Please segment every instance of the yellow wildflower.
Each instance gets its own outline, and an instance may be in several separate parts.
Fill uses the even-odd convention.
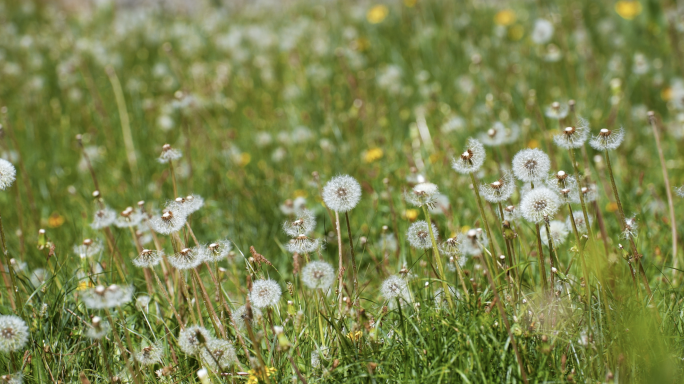
[[[495,14],[494,20],[497,25],[506,26],[511,25],[516,19],[515,13],[511,10],[506,9],[506,10],[499,11],[496,15]]]
[[[371,163],[377,160],[382,158],[384,154],[383,150],[380,148],[375,147],[368,150],[364,153],[364,161],[367,163]]]
[[[298,189],[299,190],[295,190],[293,194],[295,198],[300,197],[306,197],[308,196],[308,192],[306,190]]]
[[[606,205],[605,209],[609,212],[615,212],[618,208],[618,207],[616,202],[610,202]]]
[[[467,226],[462,226],[461,228],[461,232],[463,233],[467,233],[470,229],[470,227],[466,225]]]
[[[383,21],[387,17],[389,10],[386,5],[376,5],[371,8],[367,13],[367,20],[372,24],[377,24]]]
[[[360,339],[363,334],[362,331],[358,331],[356,332],[351,332],[347,334],[347,337],[353,341],[356,341]]]
[[[641,4],[637,1],[633,1],[629,0],[630,1],[617,1],[614,7],[616,13],[624,19],[631,20],[641,13],[643,9]]]
[[[251,159],[251,155],[248,153],[241,153],[240,156],[240,166],[245,166],[250,163]]]
[[[668,88],[663,89],[661,92],[661,98],[665,101],[669,101],[672,97],[672,89],[668,87]]]
[[[530,148],[538,148],[539,146],[539,142],[537,140],[533,139],[527,143],[527,147]]]
[[[48,226],[51,228],[55,228],[60,226],[65,222],[65,218],[59,214],[60,213],[54,212],[48,219]]]
[[[261,381],[265,381],[264,372],[255,370],[251,368],[248,372],[249,376],[248,377],[247,384],[257,384]],[[265,371],[266,376],[270,377],[274,375],[276,371],[276,369],[272,367],[267,367],[266,366]]]
[[[87,280],[83,281],[80,281],[78,287],[76,289],[80,291],[95,287],[94,286],[94,285],[91,281]]]
[[[408,209],[404,212],[404,216],[410,221],[415,221],[418,216],[418,210],[414,209]]]

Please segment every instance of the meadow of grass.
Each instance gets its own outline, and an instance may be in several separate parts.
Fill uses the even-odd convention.
[[[68,2],[1,0],[0,7],[0,222],[2,238],[0,305],[0,383],[254,383],[383,382],[432,383],[610,382],[679,383],[684,375],[683,243],[684,224],[684,8],[675,2],[586,0],[557,2],[460,0],[205,2]]]

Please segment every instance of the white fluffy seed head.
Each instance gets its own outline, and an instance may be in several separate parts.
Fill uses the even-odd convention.
[[[312,289],[321,289],[326,290],[332,285],[335,280],[335,270],[329,263],[322,261],[312,261],[303,268],[301,274],[303,283],[308,287]]]
[[[205,328],[195,325],[193,325],[180,331],[178,338],[178,344],[182,352],[183,352],[189,355],[194,355],[201,351],[208,342],[213,339],[209,332]]]
[[[483,254],[483,248],[488,247],[488,239],[482,228],[475,228],[469,230],[465,233],[459,233],[457,237],[459,241],[460,245],[460,250],[462,254],[467,255],[475,256]]]
[[[92,320],[91,326],[87,329],[86,333],[86,337],[92,340],[97,340],[101,339],[108,334],[111,328],[108,322],[104,321],[99,317],[95,316]]]
[[[569,232],[564,222],[553,220],[549,224],[550,232],[554,247],[564,243]],[[548,235],[546,229],[546,224],[540,228],[540,235],[542,242],[545,246],[548,246]]]
[[[158,159],[159,163],[163,163],[161,164],[167,163],[170,161],[174,161],[179,159],[182,157],[182,153],[180,151],[173,148],[168,144],[165,144],[162,148],[162,152],[159,158]]]
[[[512,161],[512,169],[515,177],[524,182],[533,182],[538,181],[546,177],[549,172],[551,164],[550,160],[547,154],[540,150],[535,148],[536,149],[525,149],[518,152],[514,157]]]
[[[513,205],[509,205],[504,208],[504,220],[510,221],[514,221],[521,217],[520,211],[518,207]]]
[[[0,190],[4,190],[8,188],[12,185],[16,178],[16,170],[13,164],[8,161],[4,159],[0,159]]]
[[[545,44],[549,42],[553,36],[554,32],[554,28],[553,24],[549,21],[545,19],[537,19],[535,21],[533,30],[531,34],[531,38],[534,43],[540,45]]]
[[[383,281],[381,288],[381,294],[386,300],[393,301],[397,298],[406,302],[410,302],[410,294],[407,281],[403,278],[396,275],[392,275]]]
[[[438,188],[435,184],[427,182],[416,184],[411,191],[405,191],[405,197],[406,201],[417,207],[421,207],[425,205],[429,206],[433,206],[438,195]]]
[[[463,174],[469,174],[475,172],[480,169],[484,162],[486,157],[486,153],[483,144],[474,138],[468,138],[467,145],[462,154],[458,157],[453,159],[452,168],[457,172]]]
[[[595,184],[589,184],[584,187],[580,187],[580,192],[582,195],[585,203],[593,202],[597,200],[598,198],[598,194],[597,185]]]
[[[135,354],[135,358],[141,365],[146,366],[150,366],[161,362],[163,354],[163,348],[161,343],[155,343],[143,348],[142,348]]]
[[[560,206],[560,200],[557,194],[548,188],[544,187],[537,187],[524,195],[520,204],[520,209],[523,217],[527,220],[534,223],[540,223],[547,218],[551,218],[558,210]]]
[[[149,220],[152,229],[156,232],[164,235],[168,235],[172,233],[177,232],[185,225],[188,216],[181,210],[177,210],[166,208],[160,216],[156,216]]]
[[[230,341],[219,339],[213,339],[206,343],[206,348],[202,348],[201,351],[202,361],[212,370],[216,372],[228,369],[237,361],[237,357],[234,346]]]
[[[355,207],[360,200],[362,191],[359,183],[352,177],[348,175],[343,175],[332,178],[324,187],[322,193],[322,197],[327,207],[334,211],[342,213],[349,211]]]
[[[253,307],[260,308],[264,308],[275,305],[279,302],[282,292],[281,288],[278,283],[273,280],[269,279],[267,280],[258,280],[254,281],[249,297]]]
[[[584,217],[581,212],[574,212],[573,215],[576,227],[579,233],[582,234],[587,233],[587,225],[585,221]],[[572,220],[569,215],[566,219],[566,227],[568,231],[573,230],[572,224]],[[591,227],[592,221],[591,216],[589,216],[589,224]]]
[[[319,239],[314,239],[302,234],[292,239],[286,244],[286,248],[290,253],[294,253],[305,254],[312,253],[319,249],[322,245]]]
[[[500,179],[488,184],[480,184],[480,192],[485,200],[491,203],[499,203],[508,200],[515,190],[515,184],[513,176],[510,172],[505,171]]]
[[[636,238],[638,235],[638,224],[636,220],[635,216],[633,216],[629,218],[625,218],[625,228],[620,236],[625,239]]]
[[[137,256],[139,257],[133,259],[132,262],[135,266],[142,268],[149,268],[158,265],[160,261],[164,255],[163,251],[151,250],[147,249],[143,249],[141,253]]]
[[[625,134],[623,128],[616,130],[609,130],[604,128],[600,130],[598,135],[592,137],[590,141],[590,145],[595,149],[600,151],[607,150],[613,150],[618,148],[624,139]]]
[[[684,186],[680,186],[675,188],[675,193],[680,197],[684,198]]]
[[[168,257],[169,263],[175,268],[181,270],[193,269],[200,265],[206,259],[206,255],[207,251],[206,247],[202,245],[197,246],[192,248],[186,248]]]
[[[588,121],[580,117],[575,126],[567,127],[559,134],[554,136],[554,140],[555,144],[564,149],[570,149],[579,148],[583,146],[589,136],[589,126]]]
[[[82,259],[88,259],[98,255],[103,251],[102,241],[98,240],[92,241],[94,240],[86,239],[82,244],[78,245],[74,245],[73,249],[74,253]]]
[[[575,203],[575,204],[580,202],[579,195],[580,191],[579,186],[574,176],[568,174],[563,171],[558,172],[550,175],[546,180],[546,186],[550,189],[557,193],[560,199],[563,204]]]
[[[100,286],[84,291],[81,297],[86,306],[91,309],[106,309],[120,306],[131,301],[134,290],[133,286],[121,286],[113,284],[108,287]]]
[[[556,120],[564,119],[568,115],[569,109],[568,105],[562,105],[558,102],[554,102],[546,108],[545,113],[546,117]]]
[[[430,238],[428,223],[422,220],[414,223],[410,226],[407,233],[407,237],[409,242],[411,246],[417,249],[428,249],[432,247],[431,236]],[[435,236],[435,240],[439,239],[438,238],[438,234],[436,226],[431,223],[433,235]]]
[[[28,342],[29,334],[29,330],[24,320],[17,316],[9,315],[0,316],[0,351],[6,353],[18,351],[24,348]]]
[[[235,310],[232,314],[232,318],[239,330],[245,328],[245,323],[248,318],[245,304]],[[262,319],[262,313],[257,307],[251,306],[252,314],[251,323],[252,327],[257,326]]]
[[[219,240],[214,243],[209,244],[205,252],[205,260],[212,262],[217,262],[227,258],[232,248],[232,243],[228,240]]]
[[[95,212],[93,222],[90,224],[92,229],[98,230],[109,226],[113,224],[117,217],[117,213],[112,209],[108,207],[103,207],[105,208],[99,209]]]
[[[204,199],[200,195],[195,194],[184,197],[179,197],[172,201],[168,201],[165,206],[165,210],[169,210],[174,212],[176,214],[180,214],[184,216],[188,216],[197,211],[204,206]]]
[[[490,147],[513,143],[519,137],[519,126],[513,122],[508,128],[502,123],[497,121],[487,131],[482,133],[478,136],[478,140],[484,145]]]
[[[296,212],[296,218],[293,220],[284,221],[283,225],[283,229],[286,234],[292,237],[296,237],[303,234],[306,235],[308,234],[315,228],[316,222],[313,212],[307,209],[302,209]]]

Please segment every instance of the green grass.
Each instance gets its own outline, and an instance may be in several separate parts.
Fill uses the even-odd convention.
[[[452,171],[450,162],[462,152],[467,139],[486,132],[496,122],[521,128],[515,142],[488,149],[479,180],[493,182],[520,149],[537,146],[549,154],[556,170],[573,170],[567,152],[552,144],[551,136],[574,120],[572,114],[561,123],[543,116],[552,101],[577,101],[576,115],[587,117],[593,135],[603,128],[625,128],[625,141],[610,157],[626,216],[636,215],[639,228],[636,242],[653,296],[648,297],[640,280],[637,296],[621,244],[625,247],[604,158],[588,145],[576,152],[583,175],[598,185],[598,204],[589,206],[597,247],[586,247],[592,293],[591,308],[584,301],[583,276],[572,231],[556,252],[564,270],[574,257],[564,292],[553,299],[542,293],[534,225],[520,218],[514,224],[522,292],[518,298],[501,274],[497,286],[530,382],[679,382],[684,358],[682,273],[672,269],[684,243],[680,224],[677,254],[673,254],[668,199],[655,140],[645,112],[655,111],[671,188],[684,184],[684,166],[679,77],[684,76],[681,49],[680,19],[672,5],[641,1],[642,11],[631,21],[618,15],[614,1],[576,1],[550,5],[521,1],[505,4],[515,17],[508,26],[497,25],[504,9],[475,1],[387,1],[387,17],[374,24],[367,17],[374,3],[336,1],[320,3],[302,0],[285,5],[208,7],[191,12],[143,12],[106,6],[79,12],[41,1],[0,1],[0,107],[0,154],[17,167],[17,181],[0,194],[0,212],[9,258],[14,258],[20,306],[12,309],[9,288],[0,290],[0,313],[22,316],[31,334],[24,350],[0,354],[0,374],[23,372],[23,382],[110,382],[108,369],[125,382],[132,382],[114,332],[125,341],[124,322],[136,350],[158,340],[165,347],[161,363],[139,369],[140,382],[197,382],[197,371],[207,363],[179,351],[176,338],[181,327],[170,308],[176,308],[185,325],[193,325],[190,307],[177,293],[180,287],[172,272],[173,303],[169,303],[153,281],[150,294],[142,271],[130,263],[137,253],[129,230],[110,227],[125,264],[118,263],[104,232],[89,227],[98,206],[91,193],[96,189],[75,135],[81,134],[105,204],[119,212],[143,199],[147,210],[160,209],[174,197],[170,167],[157,161],[165,142],[184,153],[174,165],[179,195],[200,194],[207,204],[190,218],[192,230],[202,244],[228,238],[235,246],[230,258],[219,263],[222,289],[232,311],[246,302],[248,281],[271,276],[284,288],[281,301],[251,333],[236,330],[220,304],[216,308],[240,362],[222,375],[211,373],[212,382],[246,383],[251,364],[242,346],[274,369],[270,383],[317,382],[522,382],[519,365],[478,258],[469,258],[463,269],[478,287],[466,302],[456,272],[447,270],[444,280],[459,292],[454,309],[434,303],[439,287],[432,252],[411,249],[405,234],[412,221],[424,219],[421,209],[404,202],[403,190],[412,188],[418,174],[437,185],[450,202],[444,214],[431,214],[441,240],[483,225],[469,177]],[[281,225],[289,217],[278,208],[288,199],[303,197],[318,221],[312,236],[327,242],[319,257],[337,267],[338,251],[334,220],[320,196],[320,188],[337,174],[350,174],[362,184],[362,200],[349,214],[359,276],[359,301],[353,309],[338,312],[335,291],[318,304],[315,292],[303,286]],[[91,316],[105,317],[104,312],[86,308],[81,297],[88,282],[136,286],[135,297],[152,294],[149,312],[140,311],[133,302],[111,310],[117,324],[101,343],[86,338]],[[389,302],[379,292],[383,279],[407,269],[413,304]],[[105,251],[83,263],[71,248],[87,238],[103,241]],[[538,17],[553,21],[555,31],[549,43],[537,45],[530,38]],[[484,203],[495,247],[505,248],[495,206]],[[342,216],[346,296],[352,291],[350,249]],[[203,324],[217,337],[206,303],[197,296]],[[399,241],[396,253],[382,247],[381,234],[393,232]],[[197,267],[215,305],[219,302],[208,270]],[[312,367],[311,354],[323,343],[328,348],[318,367]],[[637,52],[645,57],[649,68],[643,75],[634,73]],[[40,267],[51,276],[36,287],[29,277]],[[249,262],[251,245],[273,265]],[[675,218],[681,225],[684,200],[674,194]],[[544,60],[551,44],[562,53],[558,61]],[[158,235],[161,248],[173,254],[171,237]],[[180,241],[194,246],[193,238],[183,230]],[[104,269],[87,276],[83,265]],[[154,372],[166,367],[169,373],[159,379]],[[568,210],[562,207],[556,218],[564,221]],[[447,129],[459,117],[463,126]],[[509,202],[518,205],[520,191]],[[283,326],[280,336],[270,326]]]

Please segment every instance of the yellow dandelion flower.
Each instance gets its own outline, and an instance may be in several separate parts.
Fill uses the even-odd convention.
[[[539,146],[539,142],[537,140],[533,139],[529,141],[528,140],[527,147],[530,148],[538,148]]]
[[[407,209],[404,213],[405,218],[410,221],[413,221],[417,219],[419,213],[418,210],[414,209]]]
[[[249,374],[247,384],[257,384],[261,381],[265,381],[264,372],[255,370],[251,368],[247,373]],[[274,375],[277,370],[273,367],[267,367],[263,370],[265,371],[265,376],[270,377]]]
[[[306,190],[298,189],[293,192],[293,195],[295,198],[300,197],[306,197],[308,196],[308,192]]]
[[[470,227],[466,225],[466,226],[461,227],[461,233],[467,233],[470,229]]]
[[[383,150],[380,148],[375,147],[370,149],[365,152],[363,157],[365,162],[367,163],[371,163],[382,158],[384,154]]]
[[[83,281],[79,282],[77,289],[79,291],[89,289],[94,287],[94,285],[91,281],[87,280],[88,281]]]
[[[511,25],[516,19],[515,13],[511,10],[508,9],[500,11],[495,15],[494,20],[497,25],[506,26]]]
[[[347,334],[347,337],[353,341],[355,341],[359,340],[362,336],[363,335],[362,331],[359,331],[355,332],[351,332]]]
[[[240,156],[240,166],[245,166],[251,162],[251,155],[248,153],[242,153]]]
[[[615,202],[611,202],[607,204],[605,208],[608,212],[615,212],[618,208],[617,203]]]
[[[376,5],[371,8],[367,13],[367,20],[372,24],[377,24],[381,22],[386,18],[389,13],[389,8],[385,5]]]
[[[668,101],[671,100],[672,96],[672,89],[668,87],[668,88],[663,89],[661,92],[661,97],[664,101]]]
[[[65,220],[65,218],[59,214],[60,213],[54,212],[48,219],[48,226],[51,228],[55,228],[60,226],[64,224]]]
[[[620,16],[624,19],[631,20],[641,13],[643,9],[641,4],[637,1],[633,1],[616,1],[614,8],[616,12]]]

